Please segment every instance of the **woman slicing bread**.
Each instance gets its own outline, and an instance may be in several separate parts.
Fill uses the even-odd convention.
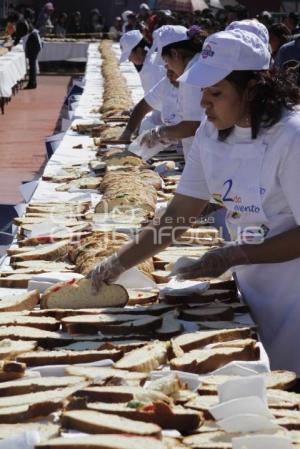
[[[201,51],[205,35],[198,27],[193,27],[189,30],[183,26],[177,25],[166,25],[155,31],[156,32],[152,49],[157,48],[156,61],[158,63],[164,62],[167,68],[173,71],[178,76],[182,75],[184,71],[191,67],[197,60]],[[151,148],[161,142],[182,140],[183,150],[185,158],[190,147],[196,131],[200,124],[201,118],[203,115],[203,110],[200,104],[202,95],[201,89],[187,84],[180,83],[178,91],[178,103],[181,119],[179,123],[170,126],[166,125],[157,126],[148,130],[141,143]],[[130,122],[125,132],[130,136],[133,131]]]
[[[188,226],[194,216],[198,217],[211,197],[217,197],[227,209],[227,225],[235,244],[209,251],[200,259],[177,271],[177,275],[183,279],[202,277],[217,277],[234,266],[241,290],[259,327],[261,337],[270,358],[272,369],[294,369],[300,377],[300,303],[299,298],[300,288],[300,112],[296,109],[300,99],[299,90],[287,76],[269,70],[270,54],[267,47],[256,32],[254,23],[253,32],[236,29],[216,33],[205,40],[203,52],[197,63],[183,75],[181,82],[198,86],[203,89],[202,105],[205,109],[207,117],[197,132],[176,194],[158,224],[153,224],[142,230],[137,241],[132,241],[94,269],[91,282],[96,289],[103,280],[112,281],[124,271],[168,246],[176,236],[183,233],[184,229],[176,227],[179,217]]]

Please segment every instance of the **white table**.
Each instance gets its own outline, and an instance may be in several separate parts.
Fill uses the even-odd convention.
[[[39,55],[39,62],[60,61],[66,61],[82,59],[86,60],[88,51],[89,43],[85,42],[43,42],[43,47]]]
[[[25,54],[21,45],[19,45],[10,52],[5,55],[0,57],[0,97],[7,98],[11,97],[13,87],[26,76],[26,63]]]

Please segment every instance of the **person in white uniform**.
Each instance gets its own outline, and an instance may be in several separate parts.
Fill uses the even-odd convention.
[[[242,293],[258,326],[260,336],[269,356],[272,369],[283,369],[294,370],[300,377],[300,328],[299,324],[300,308],[300,200],[299,196],[300,180],[300,113],[298,107],[300,100],[299,88],[285,74],[269,72],[270,54],[266,46],[254,33],[236,29],[217,33],[207,38],[199,61],[181,77],[181,82],[190,83],[203,89],[202,103],[207,117],[197,132],[176,195],[159,222],[152,223],[139,234],[138,239],[129,243],[96,267],[91,273],[93,289],[97,289],[103,280],[111,282],[123,272],[166,247],[184,232],[184,225],[189,226],[202,211],[211,197],[215,198],[227,208],[227,222],[234,244],[209,251],[201,259],[194,261],[189,260],[185,267],[174,272],[182,279],[217,277],[234,267]]]
[[[137,131],[140,133],[148,129],[148,121],[143,118],[152,111],[160,111],[162,123],[168,126],[179,123],[181,120],[178,98],[178,87],[179,83],[176,81],[177,76],[172,70],[167,70],[167,75],[158,82],[133,109],[126,127],[122,135],[123,138],[127,140],[131,138],[133,133]]]
[[[184,71],[190,68],[197,60],[201,51],[205,35],[199,27],[193,26],[190,30],[180,25],[173,26],[169,25],[165,25],[160,28],[156,39],[157,51],[156,60],[159,64],[163,59],[167,68],[175,72],[178,76],[182,75]],[[158,126],[148,131],[142,142],[150,148],[156,145],[160,141],[181,139],[182,141],[184,156],[186,157],[196,131],[199,126],[203,116],[203,109],[200,104],[202,94],[200,88],[180,83],[178,94],[178,100],[181,117],[180,123],[172,126]]]
[[[120,40],[121,54],[119,63],[122,63],[128,60],[134,64],[138,71],[143,89],[145,94],[163,78],[166,73],[164,65],[154,63],[155,55],[149,53],[149,43],[144,38],[139,30],[133,30],[124,34]]]

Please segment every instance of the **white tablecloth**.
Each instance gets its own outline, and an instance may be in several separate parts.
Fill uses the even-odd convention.
[[[26,72],[26,60],[22,45],[18,45],[18,46],[12,49],[13,50],[0,58],[0,97],[10,98],[12,94],[12,88],[16,85],[18,81],[22,80],[25,76]]]
[[[44,42],[43,47],[39,55],[39,62],[56,61],[65,61],[77,59],[87,58],[87,54],[89,43],[81,42]]]

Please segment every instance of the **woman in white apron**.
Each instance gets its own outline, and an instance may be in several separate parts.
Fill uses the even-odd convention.
[[[197,60],[201,51],[205,35],[198,27],[193,26],[190,30],[180,25],[175,26],[165,25],[160,28],[157,32],[156,38],[153,45],[157,46],[156,62],[164,61],[167,68],[175,72],[177,76],[182,75],[184,71],[190,68]],[[160,141],[171,140],[182,140],[183,151],[186,160],[188,151],[191,145],[193,138],[203,116],[203,110],[200,104],[202,94],[200,88],[180,83],[178,93],[178,101],[181,118],[180,123],[172,126],[161,125],[149,130],[142,142],[150,148],[156,146]]]
[[[152,121],[149,117],[149,113],[152,111],[158,111],[161,117],[161,122],[167,126],[179,123],[181,120],[178,98],[178,88],[177,75],[173,72],[167,69],[167,75],[156,84],[134,108],[131,114],[127,125],[122,135],[123,139],[130,139],[133,133],[137,130],[139,130],[139,134],[154,126]],[[162,143],[161,147],[162,149],[166,146]]]
[[[271,368],[295,370],[300,377],[300,328],[299,324],[300,308],[300,200],[299,196],[300,178],[300,112],[296,111],[300,100],[299,90],[287,76],[269,72],[270,54],[265,44],[255,34],[245,31],[234,30],[217,33],[206,39],[200,60],[183,77],[182,82],[191,83],[203,89],[202,103],[207,115],[207,121],[203,122],[196,135],[176,195],[158,224],[154,223],[143,230],[136,241],[131,242],[95,268],[91,274],[94,288],[98,287],[102,280],[112,281],[122,272],[169,245],[183,230],[182,223],[189,225],[201,212],[212,196],[227,208],[227,225],[236,244],[210,251],[198,261],[192,261],[176,273],[182,278],[217,277],[234,266],[242,293],[259,328],[259,333],[270,358]],[[180,228],[176,225],[180,216]]]
[[[139,30],[133,30],[124,34],[120,40],[121,53],[120,60],[120,64],[128,60],[134,64],[138,71],[142,86],[145,94],[165,76],[165,69],[163,64],[156,64],[154,61],[155,56],[149,52],[149,45]]]

